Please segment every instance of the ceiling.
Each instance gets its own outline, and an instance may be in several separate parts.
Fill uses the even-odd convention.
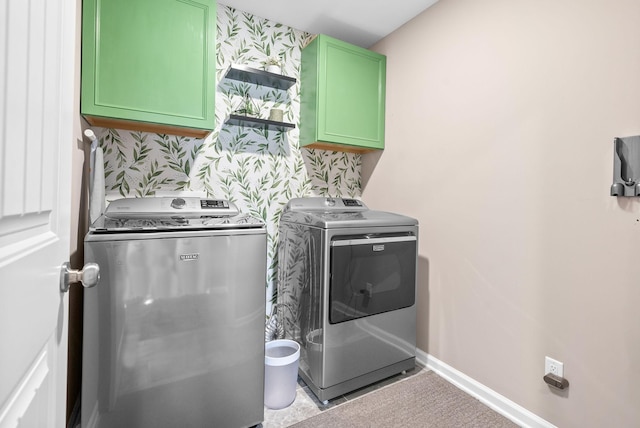
[[[362,47],[368,48],[438,1],[439,0],[402,0],[391,2],[384,0],[273,0],[266,1],[247,0],[223,0],[218,3],[300,30],[314,34],[325,34]]]

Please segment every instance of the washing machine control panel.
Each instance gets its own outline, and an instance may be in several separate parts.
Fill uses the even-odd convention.
[[[178,216],[186,218],[215,217],[228,217],[238,215],[239,211],[235,205],[228,200],[210,199],[203,199],[195,197],[146,197],[142,198],[125,198],[112,201],[108,206],[105,212],[106,217],[118,219],[146,218],[150,219],[155,218],[161,218]]]
[[[229,202],[225,200],[218,200],[202,199],[201,198],[200,203],[202,209],[216,209],[220,208],[227,209],[229,208]]]

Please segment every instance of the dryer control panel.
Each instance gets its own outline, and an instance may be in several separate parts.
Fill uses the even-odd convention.
[[[306,198],[295,198],[290,200],[285,209],[285,211],[309,211],[338,212],[343,212],[364,211],[368,209],[361,200],[346,198],[318,197],[308,197]]]

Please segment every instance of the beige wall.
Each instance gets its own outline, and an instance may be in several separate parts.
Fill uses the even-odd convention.
[[[415,216],[420,220],[419,348],[552,423],[564,427],[638,426],[640,419],[640,217],[640,199],[609,197],[613,163],[612,138],[640,134],[640,4],[637,0],[585,1],[442,0],[373,48],[388,56],[386,148],[381,156],[368,155],[363,158],[363,198],[370,207],[391,209]],[[571,386],[566,392],[557,395],[542,380],[545,354],[561,360]]]

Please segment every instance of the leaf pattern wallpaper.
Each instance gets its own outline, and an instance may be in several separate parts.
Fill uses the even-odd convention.
[[[214,131],[204,139],[102,128],[93,128],[104,152],[105,181],[107,202],[124,197],[187,195],[232,200],[242,212],[252,215],[266,222],[268,238],[266,286],[268,315],[276,296],[278,232],[278,223],[283,207],[291,198],[308,196],[359,197],[361,193],[360,154],[303,149],[299,145],[300,111],[300,65],[301,49],[313,38],[310,34],[218,4],[217,23],[216,122]],[[283,74],[297,79],[295,84],[287,90],[268,88],[223,78],[231,63],[262,69],[267,57],[279,57]],[[287,131],[277,131],[225,124],[226,117],[243,106],[247,96],[259,111],[259,117],[267,119],[271,108],[283,109],[283,121],[295,124],[295,128]]]

